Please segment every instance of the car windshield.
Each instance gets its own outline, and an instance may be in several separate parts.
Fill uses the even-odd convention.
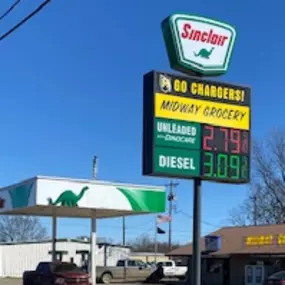
[[[82,270],[75,264],[58,264],[60,265],[56,265],[54,269],[54,272],[68,272],[73,271],[74,273],[74,271],[78,272]]]
[[[285,275],[285,271],[280,271],[278,272],[277,272],[269,276],[269,279],[284,279]]]
[[[138,266],[145,266],[145,263],[143,261],[139,260],[137,262]]]

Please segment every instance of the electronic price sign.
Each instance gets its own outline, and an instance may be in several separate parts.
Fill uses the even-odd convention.
[[[188,77],[152,71],[144,76],[143,160],[143,174],[153,176],[184,178],[188,179],[197,178],[227,183],[249,183],[250,177],[250,88],[231,84],[206,80],[198,77]]]

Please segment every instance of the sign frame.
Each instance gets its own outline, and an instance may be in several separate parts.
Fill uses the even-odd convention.
[[[171,68],[180,72],[192,75],[209,76],[218,76],[226,73],[229,67],[232,55],[234,48],[236,37],[236,31],[234,27],[226,23],[209,18],[199,16],[195,16],[190,14],[180,14],[176,13],[169,16],[163,20],[161,25],[165,44]],[[179,35],[179,31],[177,22],[178,20],[191,21],[208,25],[213,28],[214,27],[225,30],[231,34],[229,41],[228,46],[224,53],[224,57],[223,64],[217,65],[207,65],[203,64],[201,60],[196,61],[192,59],[185,56],[185,52],[183,49],[183,45],[181,41],[181,36]],[[205,48],[201,48],[205,54],[208,52],[208,57],[212,53]],[[211,61],[210,58],[204,57]],[[211,47],[211,51],[213,51],[213,47]],[[207,38],[210,39],[210,36]]]
[[[249,86],[233,84],[226,82],[219,82],[212,80],[176,74],[172,74],[153,70],[144,75],[144,83],[143,90],[144,94],[143,99],[143,140],[142,165],[143,175],[158,177],[168,177],[180,179],[198,179],[220,183],[237,184],[245,184],[250,182],[250,178],[251,166],[250,162],[251,158],[251,154],[250,150],[251,146],[251,89]],[[240,179],[234,180],[229,177],[223,179],[212,177],[207,177],[203,176],[201,167],[203,167],[202,154],[205,150],[201,146],[199,150],[201,154],[200,161],[200,176],[182,175],[178,176],[172,173],[166,171],[162,173],[155,170],[154,164],[155,156],[154,150],[164,146],[155,145],[155,138],[154,133],[156,119],[158,119],[155,115],[155,95],[158,91],[158,75],[163,75],[171,77],[171,79],[184,79],[190,81],[194,81],[211,84],[219,86],[232,87],[244,89],[248,89],[244,103],[239,102],[241,106],[249,106],[249,126],[247,131],[248,133],[248,153],[244,155],[248,160],[248,171],[249,175],[248,179]],[[177,94],[171,89],[165,91],[166,94],[171,93],[170,95],[174,95],[180,98],[184,97],[191,98],[189,94],[183,95]],[[197,97],[196,99],[208,102],[221,102],[221,99],[215,98],[203,98]],[[201,133],[203,124],[201,123]],[[228,127],[232,130],[236,128]],[[177,149],[181,149],[183,147],[177,147]],[[202,138],[202,132],[201,134],[201,140]]]

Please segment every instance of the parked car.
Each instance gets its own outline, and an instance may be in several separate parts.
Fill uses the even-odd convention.
[[[62,262],[40,262],[37,267],[35,271],[25,271],[23,274],[23,285],[67,285],[65,284],[71,285],[75,284],[80,285],[92,285],[90,279],[89,274],[85,272],[74,263]]]
[[[116,266],[110,266],[102,267],[98,266],[96,270],[96,276],[98,281],[108,285],[112,280],[121,281],[125,279],[128,281],[145,281],[152,273],[157,268],[152,268],[147,266],[144,262],[137,260],[126,259],[122,259],[117,262]]]
[[[178,278],[182,280],[185,279],[186,273],[188,268],[186,267],[188,266],[179,266],[172,260],[167,260],[169,261],[159,262],[158,261],[157,265],[161,265],[163,268],[163,270],[164,276],[170,278],[168,277]]]
[[[285,271],[279,271],[275,273],[266,278],[264,282],[264,285],[285,285]]]

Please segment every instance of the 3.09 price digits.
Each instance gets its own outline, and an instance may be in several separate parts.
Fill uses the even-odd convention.
[[[248,131],[218,127],[211,126],[205,125],[203,129],[203,150],[211,151],[215,151],[236,154],[249,154],[249,135]]]
[[[247,180],[249,176],[249,171],[248,158],[247,156],[243,156],[231,154],[208,152],[204,152],[203,155],[202,167],[204,176],[209,177],[218,178],[228,180],[228,179],[239,180]]]

